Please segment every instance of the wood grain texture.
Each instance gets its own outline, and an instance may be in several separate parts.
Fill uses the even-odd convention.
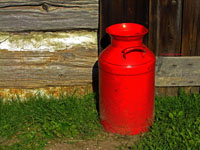
[[[200,57],[196,56],[192,56],[194,57],[159,57],[157,58],[156,67],[156,86],[199,86],[200,84]]]
[[[2,0],[0,3],[0,31],[34,31],[43,30],[41,31],[51,30],[55,31],[56,30],[79,29],[98,29],[98,0],[91,0],[93,1],[85,0],[63,0],[59,1],[47,0],[42,1],[36,0],[21,0],[17,1],[9,0]]]
[[[184,4],[183,21],[182,46],[182,52],[184,56],[200,56],[200,27],[200,1],[198,0],[184,0]]]
[[[199,94],[200,90],[200,87],[192,87],[191,90],[191,94]]]
[[[156,87],[155,90],[155,96],[166,96],[166,87]]]
[[[187,86],[185,87],[156,87],[155,90],[155,95],[158,96],[177,96],[179,95],[179,91],[182,90],[186,93],[189,94],[199,94],[200,90],[200,87],[196,86],[195,88],[194,86],[192,87],[188,86],[190,87]]]
[[[14,33],[0,32],[0,88],[33,88],[61,86],[75,86],[91,84],[93,75],[97,75],[96,70],[94,65],[98,57],[97,46],[97,31],[78,30],[80,31],[56,32],[32,32]]]
[[[17,51],[37,51],[41,52],[44,51],[48,51],[53,52],[59,50],[65,50],[70,49],[77,46],[90,49],[97,49],[97,31],[95,31],[89,30],[91,31],[83,30],[69,30],[71,31],[63,32],[20,32],[16,33],[0,32],[0,50]]]
[[[182,6],[183,0],[150,0],[150,5],[149,3],[150,8],[149,12],[149,37],[148,44],[150,49],[152,49],[157,56],[161,55],[165,55],[168,53],[180,53],[181,47],[181,36],[182,16]]]
[[[91,49],[85,49],[82,47],[77,47],[70,50],[65,50],[54,52],[18,52],[0,51],[0,88],[32,88],[51,87],[58,86],[60,87],[65,86],[86,85],[92,83],[92,76],[97,70],[96,68],[92,68],[97,59],[97,50]]]
[[[179,91],[179,88],[177,87],[166,87],[166,88],[165,92],[166,91],[165,95],[168,96],[177,96]]]
[[[196,86],[195,88],[195,86],[191,87],[192,86],[188,86],[184,87],[181,87],[181,88],[185,93],[190,94],[199,94],[200,90],[199,92],[200,87]]]
[[[165,87],[161,86],[163,87],[156,87],[155,90],[155,95],[158,96],[177,96],[179,92],[179,87]]]
[[[193,87],[182,87],[182,90],[187,94],[191,94],[191,88]]]
[[[65,50],[53,52],[20,52],[0,51],[0,88],[31,88],[68,86],[83,85],[91,84],[95,79],[98,75],[98,69],[95,64],[97,60],[97,50],[91,49],[85,49],[82,47],[77,47],[70,50]],[[185,86],[200,86],[200,65],[200,57],[160,57],[157,59],[156,74],[156,86],[170,86],[174,87]]]

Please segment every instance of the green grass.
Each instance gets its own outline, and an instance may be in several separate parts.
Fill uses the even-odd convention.
[[[63,96],[58,99],[52,97],[48,98],[44,96],[37,96],[30,98],[22,103],[19,99],[8,101],[4,103],[2,99],[0,101],[0,150],[8,149],[15,150],[32,149],[42,149],[48,141],[54,138],[67,138],[86,139],[94,136],[100,131],[100,127],[98,119],[98,114],[96,109],[94,96],[93,94],[89,94],[83,97],[71,96]],[[11,141],[11,144],[5,144],[9,142],[7,141]]]
[[[156,98],[155,105],[155,121],[152,127],[148,133],[141,137],[140,141],[138,142],[137,146],[133,146],[133,149],[150,150],[200,150],[200,94],[188,95],[181,91],[179,97],[162,97]]]
[[[7,101],[0,100],[0,150],[36,150],[43,149],[49,140],[69,138],[78,139],[84,139],[97,138],[98,133],[102,133],[102,129],[99,123],[98,113],[96,109],[96,101],[93,94],[89,94],[84,96],[62,96],[59,98],[40,96],[36,96],[28,99],[22,102],[20,99],[16,99]],[[196,150],[200,149],[200,94],[188,95],[181,91],[178,97],[156,97],[155,104],[155,121],[151,129],[146,134],[142,135],[135,145],[129,146],[122,145],[119,149],[146,150]]]

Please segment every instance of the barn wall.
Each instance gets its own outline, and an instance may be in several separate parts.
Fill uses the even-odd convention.
[[[53,0],[20,0],[16,1],[12,0],[0,0],[0,31],[10,31],[14,32],[25,31],[53,31],[73,29],[98,29],[98,0],[61,0],[57,1]]]
[[[96,71],[95,67],[93,67],[98,58],[97,43],[98,15],[98,0],[94,0],[90,1],[86,0],[64,0],[60,1],[46,0],[42,1],[34,0],[21,0],[17,1],[9,0],[2,0],[0,3],[0,96],[9,97],[16,94],[24,96],[31,95],[36,92],[40,91],[43,93],[58,93],[61,91],[73,92],[76,88],[81,94],[88,88],[91,92],[92,76]]]
[[[109,43],[109,36],[105,32],[106,27],[114,23],[131,22],[139,23],[143,25],[150,30],[147,36],[145,36],[144,42],[154,53],[157,57],[156,84],[156,94],[167,95],[177,95],[179,87],[182,87],[186,91],[190,93],[199,92],[200,87],[199,80],[199,66],[198,66],[200,59],[200,31],[198,27],[200,26],[200,1],[198,0],[127,0],[118,0],[112,1],[104,0],[100,0],[100,46],[100,50],[106,47]]]
[[[105,32],[105,28],[111,24],[123,22],[134,22],[142,24],[149,29],[149,33],[144,39],[144,43],[148,45],[157,56],[156,71],[156,95],[177,95],[178,87],[182,87],[189,92],[199,92],[200,80],[200,70],[199,45],[200,33],[197,27],[200,22],[198,9],[192,9],[200,6],[198,1],[181,0],[171,1],[166,1],[152,0],[148,1],[142,0],[128,0],[124,1],[118,0],[113,1],[101,0],[78,0],[63,0],[59,1],[49,0],[40,1],[36,0],[20,0],[16,1],[10,0],[2,0],[0,3],[0,96],[7,97],[17,94],[24,96],[30,95],[36,92],[41,91],[48,94],[53,93],[57,94],[61,91],[73,91],[76,89],[82,93],[86,90],[92,91],[97,86],[98,72],[97,64],[98,56],[98,50],[102,50],[109,42],[109,37]],[[184,55],[180,57],[172,57],[171,54]],[[169,54],[171,56],[165,57]]]

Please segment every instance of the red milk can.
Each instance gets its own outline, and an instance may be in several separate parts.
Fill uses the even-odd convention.
[[[112,40],[110,45],[100,54],[99,59],[99,81],[100,115],[100,121],[105,131],[115,133],[129,135],[140,134],[138,133],[146,132],[152,124],[154,119],[154,91],[155,69],[155,57],[153,53],[143,44],[143,36],[149,31],[143,26],[138,24],[132,23],[122,23],[120,24],[116,24],[111,26],[106,29],[106,32],[110,35]]]

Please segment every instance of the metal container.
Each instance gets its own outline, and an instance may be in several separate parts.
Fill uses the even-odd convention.
[[[122,23],[113,25],[107,28],[106,31],[111,37],[111,44],[100,54],[99,59],[99,81],[100,115],[100,121],[105,131],[115,133],[129,135],[140,134],[138,133],[146,132],[152,124],[154,119],[154,93],[155,71],[155,57],[153,53],[143,44],[143,36],[149,31],[143,26],[138,24],[132,23]]]

